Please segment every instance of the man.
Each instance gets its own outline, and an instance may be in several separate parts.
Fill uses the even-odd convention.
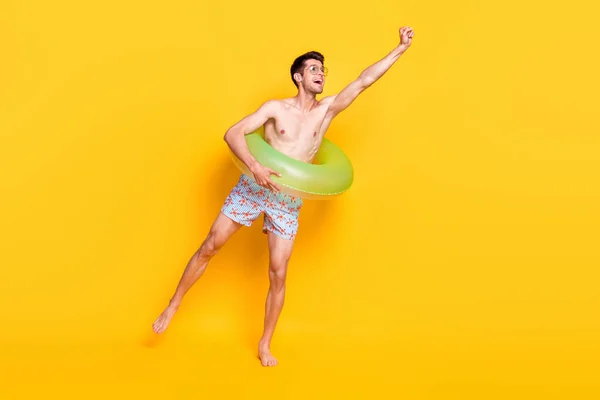
[[[263,232],[267,234],[269,254],[269,271],[270,285],[266,299],[264,325],[264,330],[258,346],[258,356],[263,366],[274,366],[277,362],[270,350],[270,345],[284,301],[286,274],[298,226],[298,214],[303,201],[280,192],[278,185],[271,180],[272,173],[280,177],[278,172],[259,164],[249,151],[244,136],[264,126],[265,139],[272,147],[291,157],[308,163],[312,161],[333,118],[348,107],[361,93],[381,77],[412,44],[413,28],[403,27],[399,30],[400,42],[387,56],[364,70],[359,77],[342,90],[339,94],[316,100],[316,95],[322,93],[327,73],[322,55],[317,52],[310,52],[298,57],[291,66],[291,77],[298,90],[296,97],[280,100],[269,100],[252,114],[245,117],[227,130],[224,139],[231,150],[248,168],[253,173],[253,179],[243,174],[227,198],[220,212],[213,223],[206,238],[187,264],[174,294],[166,308],[153,324],[155,333],[163,332],[176,312],[185,294],[204,272],[209,262],[241,226],[249,226],[264,212]]]

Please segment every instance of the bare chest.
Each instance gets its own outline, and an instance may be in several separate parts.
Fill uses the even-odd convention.
[[[282,142],[291,141],[312,141],[317,140],[321,134],[321,128],[323,121],[323,115],[319,112],[312,112],[306,115],[302,115],[291,110],[290,112],[283,112],[274,119],[270,120],[265,126],[265,133]]]

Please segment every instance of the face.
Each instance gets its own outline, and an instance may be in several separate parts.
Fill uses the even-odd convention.
[[[325,81],[325,77],[327,74],[327,68],[325,68],[319,60],[306,60],[302,75],[302,82],[305,90],[312,93],[319,94],[323,92],[324,85]]]

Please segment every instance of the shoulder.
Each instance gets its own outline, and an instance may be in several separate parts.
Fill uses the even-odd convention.
[[[320,107],[322,107],[325,114],[325,118],[331,120],[335,115],[336,114],[331,112],[331,107],[334,103],[337,97],[337,95],[333,95],[325,97],[319,101]]]
[[[327,106],[331,105],[337,96],[338,95],[330,95],[332,96],[327,96],[323,98],[319,101],[319,105]]]
[[[261,108],[266,109],[270,109],[272,110],[281,108],[284,104],[283,100],[277,99],[270,99],[265,101],[264,101],[260,107]]]
[[[274,99],[270,99],[263,102],[258,109],[257,112],[261,114],[265,114],[267,116],[273,116],[277,114],[283,108],[284,104],[282,100]]]

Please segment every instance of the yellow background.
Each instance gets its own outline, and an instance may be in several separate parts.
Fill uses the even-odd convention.
[[[458,399],[591,399],[600,396],[600,347],[599,290],[600,166],[597,2],[499,1],[368,2],[196,1],[7,1],[0,6],[0,159],[1,221],[0,262],[2,398],[123,398]],[[187,260],[200,243],[238,175],[222,137],[227,128],[267,99],[295,95],[288,68],[295,56],[312,49],[324,52],[330,73],[324,94],[333,94],[396,46],[401,25],[412,25],[416,33],[413,45],[399,62],[332,124],[328,137],[344,149],[355,167],[355,184],[344,196],[327,202],[307,202],[301,216],[300,231],[290,267],[286,303],[272,347],[281,364],[272,370],[260,367],[255,355],[267,285],[267,243],[258,223],[239,232],[215,259],[200,282],[191,290],[165,336],[151,335],[151,323],[168,302]]]

